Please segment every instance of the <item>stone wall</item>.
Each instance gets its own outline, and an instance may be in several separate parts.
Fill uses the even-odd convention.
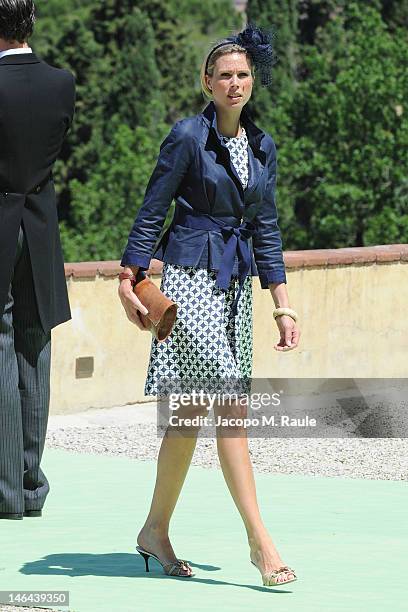
[[[408,245],[389,245],[372,247],[284,252],[290,302],[299,314],[302,333],[299,348],[285,353],[278,353],[272,348],[280,336],[272,315],[274,304],[269,290],[261,290],[258,278],[253,278],[254,302],[254,377],[266,378],[331,377],[335,378],[360,377],[406,377],[408,373],[408,330],[407,315],[408,293]],[[73,320],[54,328],[52,343],[52,388],[51,411],[55,414],[96,407],[105,407],[152,400],[142,395],[151,341],[150,333],[140,331],[128,321],[117,294],[119,262],[70,263],[65,266]],[[159,286],[160,273],[151,276]],[[160,271],[160,265],[156,263],[155,273]]]

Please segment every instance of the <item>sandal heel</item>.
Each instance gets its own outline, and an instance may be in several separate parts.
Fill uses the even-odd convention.
[[[149,572],[149,562],[148,562],[150,555],[147,553],[141,550],[137,547],[137,549],[139,553],[144,558],[145,564],[145,571],[148,572]]]
[[[164,564],[156,555],[145,550],[141,546],[136,546],[137,552],[144,558],[145,562],[146,572],[149,572],[149,567],[148,563],[149,557],[152,557],[158,561],[164,570],[165,574],[172,576],[177,576],[185,578],[189,578],[195,575],[192,571],[191,567],[186,561],[178,559],[176,562]],[[192,573],[187,574],[183,573],[188,570]]]

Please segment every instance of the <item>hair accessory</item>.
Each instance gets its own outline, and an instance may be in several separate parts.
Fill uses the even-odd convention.
[[[272,67],[276,62],[277,58],[272,45],[273,35],[272,31],[263,30],[254,24],[249,23],[245,29],[237,35],[233,35],[227,38],[212,49],[207,58],[205,70],[207,74],[209,60],[214,51],[222,46],[229,44],[237,44],[246,49],[250,56],[255,67],[257,73],[260,72],[261,85],[265,87],[270,86],[272,82],[272,77],[271,73]]]

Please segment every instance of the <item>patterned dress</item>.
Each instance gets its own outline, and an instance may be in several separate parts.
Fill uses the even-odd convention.
[[[211,385],[210,381],[224,381],[221,390],[236,393],[239,385],[240,392],[249,393],[249,380],[252,374],[252,278],[249,274],[245,280],[238,304],[236,316],[232,315],[231,308],[239,287],[237,277],[232,277],[230,285],[227,291],[218,288],[216,284],[217,271],[168,263],[164,262],[160,289],[171,299],[178,304],[177,318],[170,336],[165,342],[158,342],[153,336],[145,386],[145,395],[165,396],[170,392],[187,392],[192,390],[221,391],[218,386]],[[244,188],[248,185],[248,142],[244,127],[239,137],[222,137],[229,150],[231,161],[235,168]],[[232,381],[232,386],[226,387],[226,381]]]

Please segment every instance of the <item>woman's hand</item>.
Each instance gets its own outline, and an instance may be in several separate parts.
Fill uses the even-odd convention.
[[[293,349],[297,347],[301,333],[296,322],[290,316],[286,315],[277,316],[275,320],[278,326],[280,333],[280,339],[278,343],[274,345],[274,349],[278,351],[288,351]]]
[[[149,328],[145,326],[139,316],[139,312],[146,315],[148,312],[147,308],[143,305],[134,293],[130,280],[125,279],[121,281],[118,290],[118,294],[126,313],[128,319],[140,329],[144,331],[149,331]]]

